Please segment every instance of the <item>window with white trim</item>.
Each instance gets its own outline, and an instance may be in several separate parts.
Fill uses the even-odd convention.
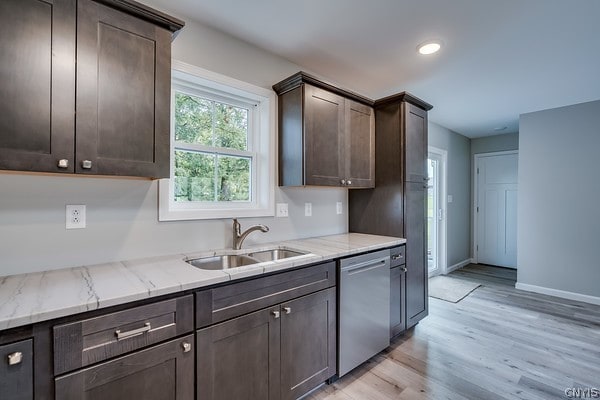
[[[274,191],[274,117],[275,97],[272,91],[185,64],[174,61],[172,70],[171,109],[171,166],[170,179],[160,181],[159,206],[159,220],[167,220],[228,218],[251,216],[272,216]]]

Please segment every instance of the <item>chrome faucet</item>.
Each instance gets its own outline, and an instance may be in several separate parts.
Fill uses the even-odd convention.
[[[233,249],[237,250],[241,249],[242,244],[246,237],[252,232],[256,230],[259,230],[265,233],[269,231],[268,227],[262,224],[254,225],[250,227],[242,233],[241,230],[241,226],[237,219],[233,219]]]

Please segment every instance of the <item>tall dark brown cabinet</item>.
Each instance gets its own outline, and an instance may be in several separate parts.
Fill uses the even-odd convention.
[[[376,133],[375,168],[376,185],[374,189],[349,192],[349,227],[351,232],[357,232],[402,237],[407,238],[406,253],[405,295],[399,298],[405,303],[392,309],[402,309],[406,314],[406,329],[411,327],[428,315],[428,308],[426,240],[427,144],[427,111],[431,109],[431,105],[405,92],[375,102]]]

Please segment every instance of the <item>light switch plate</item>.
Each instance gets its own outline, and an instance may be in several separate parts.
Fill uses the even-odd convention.
[[[312,203],[305,203],[305,216],[309,217],[312,216]]]
[[[277,203],[276,206],[276,216],[279,217],[288,217],[288,204],[286,203]]]
[[[339,215],[343,213],[343,206],[342,202],[337,202],[336,205],[336,213]]]

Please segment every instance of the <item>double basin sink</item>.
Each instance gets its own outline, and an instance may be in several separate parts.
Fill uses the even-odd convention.
[[[190,259],[185,261],[195,267],[206,270],[222,270],[260,263],[279,260],[308,254],[309,253],[285,248],[273,248],[268,250],[252,251],[242,254],[229,254],[198,258],[194,259]]]

